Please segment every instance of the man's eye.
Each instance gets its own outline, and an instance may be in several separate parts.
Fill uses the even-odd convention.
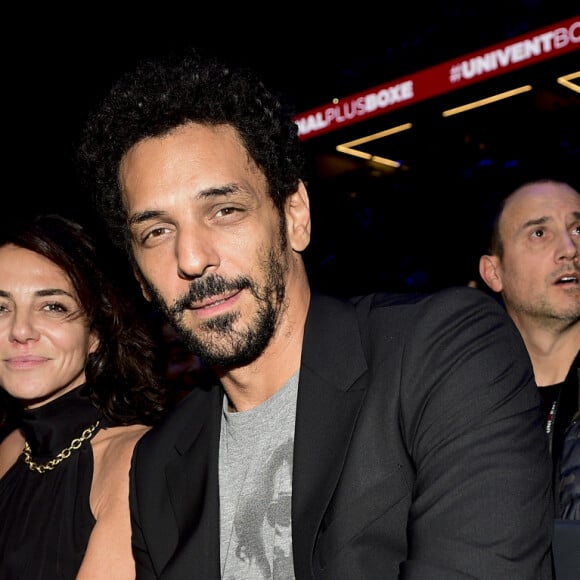
[[[142,242],[160,237],[166,233],[167,233],[168,229],[164,227],[158,227],[147,231],[143,234],[141,238]]]
[[[544,236],[544,230],[536,230],[532,232],[532,236],[538,238],[540,238]]]
[[[148,233],[148,237],[158,237],[167,231],[165,228],[156,228]]]
[[[241,210],[235,207],[224,207],[226,208],[221,208],[216,212],[216,216],[221,217],[231,215]]]

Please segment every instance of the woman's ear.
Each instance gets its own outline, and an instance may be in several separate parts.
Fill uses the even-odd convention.
[[[304,250],[310,243],[311,227],[311,220],[308,194],[304,184],[301,180],[297,189],[294,193],[290,195],[286,201],[286,219],[289,243],[295,251],[300,252]]]
[[[490,289],[498,293],[502,291],[503,287],[501,279],[501,270],[498,256],[491,255],[481,255],[479,263],[479,272],[481,277]]]
[[[88,354],[91,354],[95,352],[98,348],[100,344],[100,339],[97,333],[95,332],[91,332],[89,336],[89,343]]]

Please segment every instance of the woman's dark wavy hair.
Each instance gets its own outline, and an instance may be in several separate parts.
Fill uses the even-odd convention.
[[[126,213],[123,206],[118,176],[120,163],[125,153],[135,144],[145,138],[164,135],[177,127],[192,122],[213,126],[225,124],[235,128],[250,156],[266,177],[274,204],[282,215],[285,198],[296,190],[304,170],[304,155],[298,136],[298,129],[289,110],[281,101],[251,70],[244,68],[233,68],[213,57],[204,57],[198,52],[191,48],[144,62],[120,78],[100,104],[89,116],[81,135],[77,152],[81,179],[88,191],[92,192],[95,207],[107,225],[115,244],[129,251],[129,239]]]
[[[66,273],[75,289],[81,308],[90,328],[99,336],[99,345],[96,351],[89,355],[85,370],[93,402],[114,425],[121,425],[137,423],[154,424],[165,414],[169,395],[163,387],[160,363],[156,355],[157,345],[146,321],[137,310],[129,295],[128,288],[115,284],[112,270],[108,266],[111,253],[96,245],[96,238],[80,224],[64,216],[53,214],[45,214],[21,219],[0,229],[0,247],[10,244],[29,250],[45,257]]]

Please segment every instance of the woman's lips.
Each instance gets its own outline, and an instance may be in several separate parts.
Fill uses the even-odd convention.
[[[12,357],[5,359],[9,367],[15,369],[28,369],[37,367],[49,360],[47,357],[35,356],[31,355],[22,356]]]

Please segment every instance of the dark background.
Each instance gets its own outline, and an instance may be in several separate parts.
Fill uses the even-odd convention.
[[[142,58],[186,45],[217,54],[235,64],[251,65],[298,112],[329,103],[336,96],[346,96],[579,14],[579,3],[536,0],[469,2],[455,0],[429,3],[324,5],[234,6],[166,5],[107,8],[87,5],[70,8],[20,6],[5,21],[3,136],[6,173],[2,198],[2,219],[18,214],[57,210],[98,228],[99,224],[75,176],[73,152],[84,116],[120,73]],[[498,104],[442,125],[434,120],[434,111],[446,106],[447,95],[415,107],[410,113],[423,122],[421,131],[400,144],[406,162],[404,172],[386,173],[367,163],[342,159],[334,153],[335,135],[304,141],[309,161],[308,183],[313,215],[313,240],[305,256],[313,284],[324,291],[346,295],[377,289],[428,290],[477,278],[477,260],[484,247],[488,218],[499,197],[524,179],[546,176],[565,179],[578,189],[580,160],[578,94],[562,89],[549,89],[511,103]],[[549,62],[534,74],[552,79],[555,65]],[[563,63],[580,71],[578,51]],[[376,123],[391,126],[399,116],[378,119]]]

